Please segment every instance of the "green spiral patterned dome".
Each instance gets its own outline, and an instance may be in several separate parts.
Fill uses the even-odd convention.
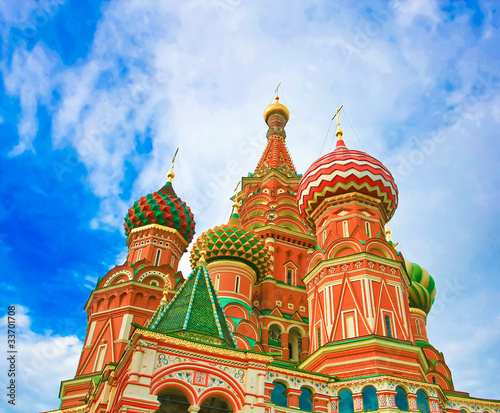
[[[407,260],[405,260],[406,269],[412,283],[409,287],[409,306],[415,308],[422,310],[428,314],[434,302],[436,294],[436,288],[434,280],[427,270],[414,263]]]
[[[205,249],[207,262],[213,261],[217,259],[232,259],[244,262],[249,265],[255,270],[258,277],[265,277],[268,272],[270,263],[269,262],[270,255],[267,247],[254,231],[242,228],[240,224],[238,215],[236,211],[232,216],[228,224],[216,227],[205,232],[196,240],[191,251],[190,261],[193,269],[200,256],[200,250]]]
[[[176,229],[189,244],[193,238],[195,231],[195,224],[194,217],[189,207],[176,194],[170,181],[169,181],[158,191],[143,197],[136,201],[126,214],[124,226],[127,237],[132,229],[151,224],[157,224]]]

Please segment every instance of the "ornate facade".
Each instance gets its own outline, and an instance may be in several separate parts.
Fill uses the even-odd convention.
[[[195,227],[193,214],[172,188],[173,171],[164,187],[134,203],[124,220],[129,251],[126,262],[101,278],[85,306],[88,316],[87,334],[75,378],[61,383],[61,412],[127,412],[278,413],[291,412],[350,413],[366,411],[441,413],[500,413],[500,401],[478,399],[456,390],[442,353],[429,344],[425,323],[437,292],[433,279],[425,269],[401,256],[385,227],[398,207],[398,188],[389,170],[378,160],[363,152],[348,149],[338,122],[336,150],[315,161],[302,177],[296,170],[287,148],[285,128],[290,116],[288,109],[277,101],[266,108],[264,118],[268,126],[267,145],[254,172],[241,179],[241,188],[235,195],[231,220],[198,236],[190,251],[191,273],[185,278],[178,270],[179,261],[193,238]]]

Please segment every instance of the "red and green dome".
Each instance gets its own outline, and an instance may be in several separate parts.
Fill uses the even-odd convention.
[[[202,249],[206,250],[206,261],[209,262],[219,259],[232,259],[244,262],[249,265],[255,270],[258,277],[266,277],[269,267],[269,253],[268,249],[262,240],[257,236],[255,232],[241,227],[237,213],[234,212],[228,224],[216,227],[205,232],[196,240],[191,251],[190,261],[193,268],[198,260]]]
[[[194,217],[189,207],[176,195],[171,182],[167,182],[160,190],[142,197],[132,205],[126,216],[124,226],[127,237],[132,229],[151,224],[156,224],[176,229],[189,244],[193,238],[195,231],[195,224]]]
[[[412,283],[409,287],[409,303],[410,307],[416,308],[421,310],[428,314],[434,302],[436,294],[436,288],[434,280],[427,270],[414,263],[412,263],[405,259],[405,264],[407,272],[410,277]]]
[[[352,192],[358,192],[380,200],[389,220],[392,217],[397,207],[398,199],[398,189],[391,173],[382,163],[373,157],[363,152],[349,149],[345,146],[344,141],[340,139],[335,150],[314,162],[301,179],[297,194],[299,210],[303,218],[314,228],[314,223],[311,216],[315,209],[327,198]]]

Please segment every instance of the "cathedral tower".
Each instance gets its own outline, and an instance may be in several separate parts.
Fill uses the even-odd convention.
[[[152,317],[162,297],[162,290],[166,291],[166,299],[171,299],[183,278],[177,271],[179,261],[193,237],[195,222],[189,207],[177,196],[172,186],[172,180],[175,175],[170,170],[167,183],[158,191],[140,198],[128,211],[124,224],[127,237],[128,255],[125,263],[114,268],[98,281],[96,288],[91,294],[85,307],[88,314],[88,324],[86,336],[75,378],[62,383],[60,394],[62,407],[71,407],[81,405],[94,377],[98,377],[106,364],[118,362],[128,344],[132,323],[143,325]]]

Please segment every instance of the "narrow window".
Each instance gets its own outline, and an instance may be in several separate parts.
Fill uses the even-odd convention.
[[[159,265],[161,255],[161,251],[159,248],[156,253],[156,256],[154,265],[157,266]]]
[[[327,236],[326,231],[325,229],[323,232],[323,243],[327,242],[326,241]]]
[[[215,280],[215,287],[216,291],[219,291],[220,278],[220,274],[217,274]]]
[[[421,335],[420,323],[419,320],[416,320],[416,324],[417,332],[418,335]]]
[[[136,262],[140,260],[141,258],[142,253],[142,249],[139,249],[138,254],[137,252],[137,257]]]
[[[274,381],[275,386],[272,391],[271,394],[271,403],[273,403],[277,405],[278,406],[287,407],[287,397],[285,394],[286,388],[283,384],[275,382]]]
[[[171,258],[170,266],[173,268],[175,263],[175,258],[173,255]]]
[[[400,410],[405,411],[409,411],[409,406],[406,391],[402,388],[397,386],[396,391],[395,400],[397,408]]]
[[[321,345],[321,332],[320,327],[317,327],[317,344],[319,348]]]
[[[355,335],[354,315],[348,315],[346,318],[346,338],[353,338]]]
[[[367,236],[371,238],[371,228],[369,222],[365,222],[366,234],[369,235]]]
[[[235,285],[235,292],[238,293],[239,293],[240,276],[236,276]]]
[[[352,392],[348,389],[343,389],[339,394],[339,413],[353,413],[354,411],[354,405],[353,401]]]
[[[106,345],[101,345],[103,346],[99,346],[94,367],[94,371],[101,371],[103,366],[105,357],[106,349]]]
[[[292,285],[293,271],[292,269],[287,269],[287,283],[288,285]]]
[[[313,410],[312,395],[311,391],[303,387],[302,386],[301,391],[302,391],[299,397],[299,410],[310,412],[314,411]]]
[[[436,376],[433,376],[432,378],[432,382],[435,384],[437,384],[437,380]]]
[[[377,393],[375,388],[371,386],[369,386],[364,389],[362,393],[363,397],[363,408],[365,412],[374,411],[378,410],[379,406],[378,407],[378,402]]]
[[[345,237],[349,237],[348,223],[347,221],[343,221],[343,236]]]
[[[386,315],[385,317],[386,333],[387,337],[391,338],[393,337],[392,334],[391,321],[390,316]]]
[[[430,413],[430,408],[427,394],[423,391],[418,389],[417,394],[417,409],[422,413]]]

